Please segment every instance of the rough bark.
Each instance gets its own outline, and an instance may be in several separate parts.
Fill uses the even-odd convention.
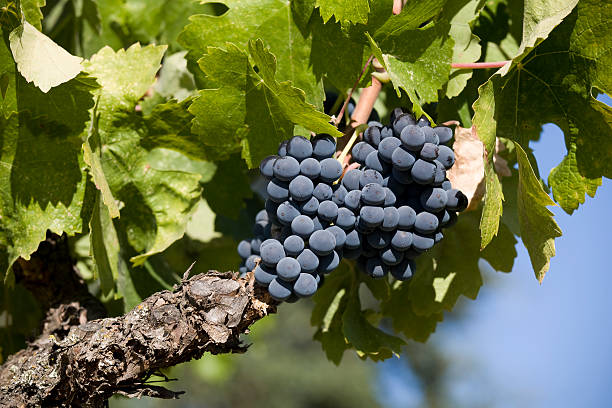
[[[200,274],[178,284],[173,291],[163,291],[152,295],[124,316],[92,320],[99,305],[92,301],[92,296],[83,292],[84,283],[76,276],[70,259],[49,259],[41,254],[40,248],[32,261],[21,262],[15,277],[42,299],[42,304],[48,308],[42,335],[24,349],[13,355],[0,367],[0,407],[56,406],[77,406],[100,407],[105,405],[109,397],[116,393],[132,397],[149,396],[161,398],[176,398],[180,394],[146,382],[149,377],[160,369],[201,357],[206,351],[214,354],[246,351],[239,335],[247,332],[250,325],[275,310],[275,305],[266,292],[254,286],[251,274],[239,279],[236,274],[211,271],[207,274]],[[43,278],[35,270],[60,273],[57,264],[64,273],[70,265],[71,275],[65,283],[68,289],[61,289],[61,283],[49,290],[42,287]],[[52,296],[53,289],[65,293]],[[49,261],[48,267],[35,263]]]

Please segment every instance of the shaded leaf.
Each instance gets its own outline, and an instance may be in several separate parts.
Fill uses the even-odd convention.
[[[316,0],[316,5],[319,9],[324,22],[327,22],[334,15],[337,22],[360,23],[365,24],[370,10],[368,0]]]

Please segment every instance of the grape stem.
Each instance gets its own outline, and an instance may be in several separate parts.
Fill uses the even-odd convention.
[[[355,82],[352,88],[347,95],[340,111],[334,122],[334,126],[337,127],[344,114],[344,112],[351,98],[353,93],[357,87],[362,78],[364,74],[367,70],[373,58],[373,55],[370,55],[361,72]]]
[[[467,69],[478,69],[495,68],[499,68],[510,62],[508,59],[507,61],[487,62],[462,63],[452,63],[450,68]]]

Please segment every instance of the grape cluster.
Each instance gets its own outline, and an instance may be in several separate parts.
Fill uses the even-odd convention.
[[[452,137],[452,130],[447,127],[431,127],[429,122],[424,116],[417,121],[410,115],[397,108],[392,113],[390,125],[384,126],[378,122],[370,122],[363,135],[363,141],[356,144],[352,150],[352,157],[361,167],[347,171],[342,180],[342,184],[346,189],[344,208],[350,210],[355,220],[354,229],[346,232],[355,239],[344,253],[344,257],[355,259],[367,274],[375,278],[381,278],[390,273],[398,280],[409,280],[415,272],[414,259],[443,238],[442,228],[451,226],[456,220],[456,212],[464,210],[467,205],[467,196],[452,187],[445,172],[453,166],[455,158],[452,149],[447,146]]]
[[[336,140],[328,135],[319,135],[309,140],[301,136],[296,136],[280,144],[277,155],[266,157],[260,164],[260,173],[269,181],[266,189],[268,197],[264,209],[257,215],[255,229],[256,239],[239,242],[238,251],[243,260],[242,271],[254,271],[255,280],[259,284],[267,287],[272,297],[278,300],[293,301],[303,297],[312,296],[323,282],[323,277],[339,266],[344,242],[344,232],[341,228],[331,225],[336,219],[339,208],[343,201],[341,185],[335,183],[342,175],[342,166],[333,156],[336,150]]]
[[[447,145],[452,137],[452,129],[445,127],[431,127],[425,116],[417,120],[400,109],[394,109],[388,126],[375,121],[369,123],[362,140],[352,148],[353,167],[344,173],[341,164],[332,157],[336,149],[335,140],[328,135],[320,135],[309,140],[299,135],[281,144],[277,155],[268,157],[261,162],[260,173],[268,179],[266,207],[256,216],[255,239],[239,243],[238,252],[244,261],[240,271],[253,271],[256,282],[266,287],[273,298],[282,301],[292,301],[313,295],[323,282],[325,276],[336,268],[342,258],[353,259],[373,278],[382,278],[389,273],[398,280],[409,280],[415,272],[414,259],[443,238],[442,229],[450,226],[456,221],[457,213],[467,206],[467,196],[452,187],[445,173],[454,163],[454,153]]]

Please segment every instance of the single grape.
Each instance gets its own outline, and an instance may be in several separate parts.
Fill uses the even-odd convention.
[[[362,236],[357,231],[353,229],[346,235],[345,248],[352,249],[356,249],[361,247],[362,243]]]
[[[445,191],[441,188],[429,188],[422,192],[420,198],[420,202],[424,209],[430,212],[435,213],[439,212],[444,210],[447,203],[447,195]]]
[[[416,265],[414,261],[409,259],[404,259],[401,263],[392,267],[390,271],[394,278],[400,281],[406,281],[411,279],[414,274],[416,270]]]
[[[413,239],[413,234],[407,231],[397,230],[393,235],[391,239],[390,243],[392,247],[399,251],[406,251],[411,247]]]
[[[415,251],[419,252],[423,252],[428,250],[432,248],[435,243],[433,236],[414,233],[413,236],[413,240],[412,247]]]
[[[266,221],[259,221],[254,224],[253,229],[253,233],[256,237],[261,236],[265,234],[266,226],[267,228],[268,222]]]
[[[431,127],[427,126],[426,127],[422,127],[425,137],[425,142],[427,143],[431,143],[437,145],[439,144],[439,138],[438,136]]]
[[[257,222],[264,221],[268,221],[268,216],[266,210],[260,210],[257,214],[255,220]]]
[[[264,264],[268,266],[273,267],[285,256],[285,252],[282,244],[279,241],[275,240],[264,246],[260,247],[261,255],[261,260]],[[249,266],[247,264],[247,269]],[[248,268],[251,270],[253,268]]]
[[[301,267],[301,271],[304,273],[310,273],[314,272],[317,268],[319,264],[319,259],[316,254],[309,249],[304,249],[300,255],[298,255],[297,260]]]
[[[361,201],[367,205],[380,205],[384,204],[386,192],[384,187],[379,184],[374,183],[370,183],[365,185],[361,191]]]
[[[266,287],[270,284],[272,280],[276,277],[274,268],[269,268],[262,264],[260,264],[255,268],[254,275],[255,281],[260,285]]]
[[[402,206],[398,208],[399,215],[398,228],[402,230],[409,230],[413,227],[416,220],[416,213],[414,209],[409,206]]]
[[[362,171],[358,169],[351,169],[345,173],[342,179],[342,185],[349,191],[356,190],[360,189],[359,181],[362,174]]]
[[[422,128],[412,125],[404,128],[400,136],[401,141],[404,147],[408,150],[417,152],[421,150],[425,142],[425,136]]]
[[[285,252],[288,256],[297,257],[304,249],[305,245],[304,240],[300,237],[296,235],[291,235],[284,240],[283,245]]]
[[[374,120],[370,117],[367,124],[368,124],[368,127],[375,127],[382,128],[383,126],[383,124],[379,122],[379,119]],[[376,116],[378,116],[378,114],[376,111]]]
[[[301,175],[300,174],[289,183],[289,192],[293,200],[298,201],[304,201],[309,199],[312,195],[314,188],[313,182],[308,177]]]
[[[450,190],[452,187],[451,182],[448,180],[444,180],[441,185],[441,188],[445,190],[446,191]]]
[[[308,215],[312,215],[316,214],[319,206],[319,202],[315,197],[311,197],[311,198],[305,201],[297,203],[299,211],[303,214]]]
[[[393,131],[392,127],[386,126],[384,126],[381,130],[381,140],[384,139],[388,137],[394,137]]]
[[[310,274],[306,273],[301,273],[293,286],[293,290],[298,297],[303,298],[312,296],[316,291],[318,287],[315,277]]]
[[[288,190],[289,182],[283,181],[273,178],[267,185],[267,193],[270,199],[275,202],[280,203],[288,199],[289,197],[289,188]],[[270,214],[270,212],[267,213]]]
[[[326,274],[330,273],[339,266],[340,258],[339,254],[335,251],[327,255],[320,256],[319,261],[319,265],[316,271],[321,274]]]
[[[449,211],[445,210],[436,214],[438,218],[440,227],[445,227],[450,221],[451,216],[450,215]]]
[[[335,205],[342,206],[344,203],[344,199],[348,192],[346,188],[342,185],[338,184],[334,186],[334,192],[332,196],[332,201],[337,204]]]
[[[287,147],[287,154],[292,157],[293,157],[299,161],[301,161],[311,156],[313,152],[313,148],[311,142],[303,136],[295,136],[288,140]]]
[[[268,287],[268,291],[273,299],[279,301],[283,301],[289,298],[292,293],[292,284],[287,282],[282,281],[282,280],[275,277],[270,283]]]
[[[417,124],[418,126],[423,127],[429,127],[431,124],[430,120],[424,115],[423,115],[418,119]]]
[[[374,146],[378,146],[381,141],[381,135],[380,128],[376,126],[370,126],[364,131],[363,136],[363,140]]]
[[[277,217],[281,224],[286,225],[290,225],[295,218],[300,215],[300,212],[294,203],[286,201],[278,206],[277,211]]]
[[[434,160],[433,162],[436,167],[435,169],[433,185],[436,186],[441,186],[444,181],[446,178],[446,171],[444,167],[438,160]]]
[[[358,212],[360,207],[361,196],[362,194],[361,190],[354,190],[347,192],[349,193],[345,196],[344,203],[345,207],[349,209],[354,212]]]
[[[314,225],[313,220],[309,217],[305,215],[298,215],[291,223],[291,229],[294,234],[299,236],[303,238],[307,238],[311,235],[314,230]]]
[[[312,139],[311,141],[313,148],[313,157],[320,160],[332,157],[336,150],[336,140],[332,136],[325,134],[320,134]]]
[[[287,181],[291,180],[299,174],[300,170],[300,165],[298,161],[294,158],[290,156],[285,156],[277,159],[274,163],[273,167],[273,171],[274,177],[280,180]]]
[[[397,168],[395,166],[392,170],[392,174],[394,179],[401,184],[407,185],[413,183],[413,180],[411,171],[401,171]]]
[[[332,197],[333,192],[332,188],[328,184],[322,183],[318,183],[315,187],[313,191],[313,196],[320,202],[331,199]]]
[[[393,152],[391,157],[391,161],[394,167],[402,171],[406,171],[411,169],[416,160],[415,154],[406,149],[404,146],[398,146]]]
[[[391,243],[392,235],[388,232],[376,230],[366,236],[367,243],[374,249],[382,249],[388,246]]]
[[[437,217],[433,214],[429,212],[422,212],[417,214],[414,226],[415,230],[420,233],[425,234],[429,234],[434,232],[438,228],[439,222]]]
[[[449,142],[452,138],[453,136],[453,132],[451,128],[439,126],[434,128],[433,127],[434,132],[438,135],[439,139],[439,144],[445,144]]]
[[[381,160],[380,156],[378,155],[378,151],[374,150],[366,157],[365,164],[368,168],[373,169],[383,174],[388,172],[389,168],[389,164]]]
[[[399,221],[399,213],[398,209],[392,206],[384,207],[384,218],[382,223],[380,229],[384,231],[391,231],[397,228]]]
[[[380,258],[384,264],[391,266],[397,265],[402,261],[404,256],[403,252],[401,252],[393,248],[388,248],[380,252]]]
[[[436,145],[432,143],[425,143],[422,148],[420,152],[420,158],[424,160],[431,161],[435,160],[438,156],[439,147]]]
[[[314,227],[313,232],[318,231],[325,229],[329,226],[329,223],[326,221],[320,219],[319,217],[315,216],[312,218]]]
[[[363,188],[366,184],[373,183],[380,184],[381,186],[383,182],[383,178],[381,174],[381,173],[373,169],[365,169],[367,170],[363,171],[360,177],[359,182],[360,188]]]
[[[421,184],[429,184],[433,182],[435,177],[435,172],[436,168],[435,164],[429,162],[421,159],[418,159],[413,166],[411,170],[411,174],[412,178],[416,183]]]
[[[366,234],[366,235],[374,231],[375,227],[372,226],[363,221],[359,215],[356,217],[355,228],[359,233]]]
[[[335,223],[336,225],[345,230],[353,229],[355,222],[355,215],[348,209],[344,207],[339,207],[337,217]]]
[[[285,281],[290,282],[296,280],[300,274],[301,268],[300,264],[295,258],[289,257],[284,257],[277,263],[276,268],[276,272],[279,278]]]
[[[399,147],[403,143],[397,138],[386,138],[381,141],[378,147],[378,154],[380,159],[388,163],[392,163],[392,156],[395,149]],[[367,165],[367,160],[366,163]]]
[[[387,275],[390,269],[387,265],[383,264],[379,257],[375,257],[367,260],[366,265],[366,271],[368,275],[375,279],[382,278]]]
[[[454,164],[455,160],[455,156],[453,150],[447,146],[443,145],[442,144],[439,148],[437,160],[443,165],[446,170],[450,169]]]
[[[258,255],[260,254],[260,250],[261,242],[262,242],[260,238],[254,238],[250,240],[251,249],[253,254]]]
[[[409,114],[402,114],[396,118],[393,122],[393,131],[395,136],[399,138],[402,132],[406,127],[415,125],[414,118]]]
[[[237,250],[239,255],[242,259],[246,259],[252,254],[250,242],[245,240],[242,240],[238,245]]]
[[[336,225],[334,225],[327,228],[326,227],[326,231],[330,232],[334,236],[336,243],[336,247],[335,245],[336,250],[340,250],[343,247],[346,240],[346,233],[343,229]]]
[[[320,179],[325,182],[331,182],[337,180],[342,174],[342,166],[339,161],[333,158],[327,158],[320,161],[321,167]]]
[[[287,140],[283,140],[279,145],[278,151],[277,152],[278,156],[283,157],[285,157],[287,154],[287,145],[288,141]]]
[[[369,144],[365,142],[357,142],[353,147],[351,151],[353,159],[357,162],[361,164],[365,164],[366,157],[372,152],[377,150]]]
[[[435,243],[437,243],[441,241],[444,237],[443,233],[440,231],[439,231],[434,235],[434,239]]]
[[[384,212],[383,208],[379,207],[369,206],[363,206],[360,211],[360,217],[367,226],[372,227],[376,227],[382,224],[384,217]]]
[[[394,206],[397,200],[396,196],[395,195],[391,189],[387,187],[384,187],[385,191],[385,199],[383,205],[385,207]]]
[[[261,161],[260,166],[260,172],[262,176],[269,180],[273,177],[274,173],[273,172],[273,167],[274,163],[279,156],[273,155],[265,158]]]
[[[451,189],[446,191],[447,199],[446,208],[453,211],[462,211],[466,209],[468,204],[468,200],[466,196],[459,190],[455,189]]]
[[[338,214],[338,205],[332,201],[324,201],[320,203],[318,210],[318,214],[319,218],[326,221],[331,222],[335,221]]]
[[[303,160],[300,164],[300,173],[305,176],[311,179],[315,179],[319,177],[321,169],[320,162],[316,159],[311,157]]]
[[[393,109],[390,114],[390,123],[393,123],[397,118],[405,113],[403,109],[401,107],[397,107]]]
[[[248,271],[252,271],[256,266],[258,261],[261,259],[260,256],[254,255],[252,255],[248,257],[245,262],[245,265]]]

